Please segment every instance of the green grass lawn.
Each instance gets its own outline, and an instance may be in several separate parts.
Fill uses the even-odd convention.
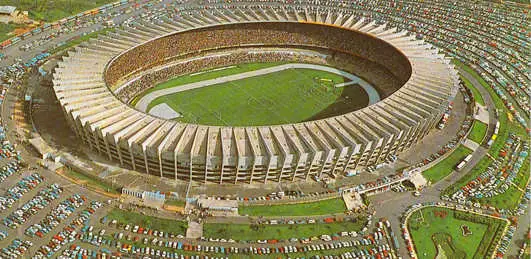
[[[177,119],[182,122],[215,125],[248,126],[270,125],[301,122],[309,119],[318,114],[336,102],[350,102],[350,99],[340,98],[345,88],[336,88],[332,85],[345,81],[342,76],[323,71],[310,69],[289,69],[278,72],[234,81],[185,91],[160,97],[149,104],[148,110],[154,106],[165,102],[173,109],[184,116]],[[324,83],[317,79],[328,79],[334,81]],[[359,98],[364,99],[360,94]]]
[[[7,5],[16,6],[18,10],[28,11],[31,19],[48,22],[56,21],[69,16],[88,10],[101,6],[108,3],[115,2],[115,0],[55,0],[51,1],[47,0],[0,0],[0,5]]]
[[[462,161],[466,156],[472,153],[472,151],[461,145],[455,149],[449,156],[432,167],[424,171],[423,174],[426,179],[434,183],[442,179],[448,175],[454,170],[458,163]]]
[[[203,236],[210,238],[231,238],[235,240],[260,240],[271,239],[284,240],[292,238],[308,238],[325,234],[331,235],[332,234],[344,231],[360,231],[364,226],[367,220],[363,217],[360,217],[356,222],[346,221],[342,222],[326,223],[304,224],[289,224],[269,225],[233,224],[205,223],[203,226]]]
[[[16,35],[8,34],[17,28],[22,27],[24,26],[22,25],[15,24],[9,23],[10,24],[0,23],[0,42],[1,42],[15,36]]]
[[[481,144],[484,137],[487,131],[488,125],[480,121],[476,120],[474,120],[473,126],[470,133],[469,132],[468,138],[473,141],[479,144]]]
[[[445,251],[447,258],[460,258],[451,256],[458,256],[464,254],[464,258],[473,258],[476,252],[482,244],[482,240],[488,229],[488,225],[462,220],[455,217],[453,210],[442,208],[432,207],[428,207],[414,212],[410,217],[408,221],[408,227],[416,249],[419,258],[433,259],[437,254],[437,248],[434,242],[434,237],[439,244],[445,241],[442,247]],[[463,236],[461,226],[467,225],[473,234],[467,236]],[[447,213],[445,217],[436,216],[436,213]],[[455,252],[446,250],[450,247],[455,247]],[[442,240],[442,237],[446,238],[450,237],[452,241]]]
[[[434,233],[431,238],[434,244],[437,249],[437,253],[442,257],[440,258],[446,258],[465,259],[466,257],[466,253],[455,246],[455,242],[453,240],[452,236],[446,233]]]
[[[108,219],[112,220],[115,219],[120,223],[128,224],[133,225],[138,225],[142,227],[176,234],[186,234],[187,224],[185,221],[166,219],[150,216],[128,211],[117,209],[112,209],[107,215]]]
[[[502,194],[491,197],[488,197],[477,200],[478,201],[485,204],[488,204],[497,208],[506,209],[515,209],[519,204],[525,189],[530,176],[529,171],[529,160],[526,159],[524,163],[520,169],[514,183],[516,185],[512,185]]]
[[[529,137],[525,131],[525,130],[518,122],[509,120],[508,116],[508,112],[501,99],[489,86],[475,71],[458,60],[454,59],[454,63],[473,76],[489,93],[496,107],[500,111],[499,114],[500,128],[498,136],[489,150],[489,154],[494,157],[497,157],[500,150],[503,146],[510,133],[513,133],[520,137],[529,141]],[[484,172],[493,161],[489,158],[485,156],[477,165],[464,176],[455,183],[444,190],[442,194],[449,195],[453,193],[483,172]],[[509,192],[500,196],[509,195],[514,195],[516,192]]]
[[[170,199],[166,199],[165,202],[166,205],[176,206],[183,207],[186,205],[186,201],[180,200]]]
[[[85,181],[87,186],[90,187],[103,190],[104,191],[111,193],[115,193],[115,194],[119,193],[116,186],[113,187],[112,185],[105,182],[97,179],[96,176],[91,176],[81,173],[75,171],[71,169],[66,168],[63,172],[65,175],[71,178],[82,181]]]
[[[513,209],[517,207],[519,205],[522,194],[523,195],[522,191],[518,190],[515,186],[511,185],[503,194],[497,195],[492,197],[484,198],[477,200],[478,201],[483,204],[488,204],[494,207],[501,209]]]
[[[485,171],[492,162],[492,161],[489,157],[485,156],[476,164],[476,166],[470,170],[467,174],[462,177],[452,185],[451,185],[442,192],[443,195],[450,195],[454,193],[462,187],[473,179],[474,179],[480,174]]]
[[[483,106],[485,105],[484,99],[483,98],[479,91],[475,88],[469,80],[462,76],[461,75],[461,80],[462,80],[466,87],[470,89],[476,102]]]
[[[135,97],[131,102],[132,105],[135,105],[139,98],[151,92],[174,87],[186,84],[208,80],[216,78],[235,74],[239,74],[245,72],[257,70],[265,68],[277,66],[286,63],[284,62],[265,62],[263,63],[244,63],[232,66],[225,67],[222,69],[213,70],[215,69],[210,69],[196,73],[185,75],[178,76],[169,80],[165,82],[160,83],[153,87],[147,90],[143,93]]]
[[[321,215],[337,213],[343,213],[346,209],[343,199],[335,198],[326,200],[314,202],[288,205],[276,205],[270,206],[266,205],[248,206],[243,206],[239,207],[239,215],[260,216],[290,216]]]
[[[529,180],[530,176],[530,170],[529,165],[530,167],[530,163],[529,159],[526,159],[523,164],[516,178],[515,183],[519,188],[524,189],[525,189]]]
[[[506,113],[508,112],[507,108],[504,105],[502,100],[483,78],[473,69],[460,61],[456,59],[453,59],[453,62],[456,66],[461,68],[468,73],[478,81],[489,93],[494,103],[496,108],[502,111],[503,116],[507,117]],[[515,121],[509,125],[510,130],[520,135],[527,135],[524,128],[517,122]]]

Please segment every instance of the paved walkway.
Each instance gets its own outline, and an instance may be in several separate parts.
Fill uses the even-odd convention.
[[[195,239],[199,238],[203,236],[203,225],[200,223],[193,221],[192,221],[188,223],[188,227],[186,233],[186,237],[189,238]]]
[[[480,145],[477,143],[469,139],[465,139],[465,142],[462,144],[466,147],[472,150],[473,151],[474,151],[479,148]]]
[[[480,145],[474,152],[472,158],[462,170],[458,171],[454,171],[445,178],[426,188],[422,192],[420,197],[413,197],[410,192],[400,193],[390,192],[379,194],[375,196],[370,196],[376,213],[373,218],[385,218],[389,220],[395,231],[399,230],[399,226],[401,226],[403,213],[409,207],[417,203],[436,202],[441,202],[440,196],[441,192],[456,182],[463,177],[474,168],[485,155],[488,155],[488,150]],[[493,126],[491,123],[495,121],[493,111],[495,110],[493,101],[487,90],[474,78],[465,71],[460,71],[463,76],[471,81],[471,82],[480,92],[484,99],[489,111],[489,128]],[[400,247],[398,253],[404,257],[410,257],[408,252],[403,238],[399,238]]]
[[[477,103],[476,104],[476,110],[474,116],[474,118],[488,125],[489,123],[489,111],[488,111],[486,106],[483,106]]]
[[[366,92],[369,98],[369,105],[376,103],[380,100],[379,94],[375,88],[367,82],[356,76],[341,70],[325,66],[309,64],[295,63],[287,64],[241,73],[193,83],[182,85],[178,87],[174,87],[152,92],[142,97],[136,104],[136,109],[146,112],[149,104],[157,98],[164,96],[184,91],[227,82],[273,73],[289,69],[299,68],[300,69],[312,69],[324,71],[340,75],[360,85]]]

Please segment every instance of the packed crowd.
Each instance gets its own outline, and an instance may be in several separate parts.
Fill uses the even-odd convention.
[[[438,0],[434,1],[404,1],[400,0],[388,1],[369,1],[365,0],[347,1],[340,1],[297,0],[293,2],[294,6],[287,6],[263,5],[254,3],[245,7],[260,9],[268,8],[276,12],[286,10],[288,14],[292,15],[294,10],[299,12],[318,13],[325,18],[327,11],[340,9],[345,17],[353,15],[359,18],[363,18],[365,23],[372,22],[379,24],[387,23],[388,28],[395,27],[409,31],[419,39],[423,39],[439,47],[449,55],[468,65],[480,73],[485,80],[502,99],[507,107],[521,124],[526,128],[525,117],[530,113],[529,98],[531,91],[529,84],[531,75],[526,72],[527,66],[531,52],[529,46],[530,26],[529,11],[519,6],[486,2],[450,2]],[[226,8],[230,6],[219,4],[218,8]],[[214,3],[220,3],[224,1],[207,1]]]
[[[160,82],[166,81],[176,76],[188,74],[202,70],[206,70],[218,67],[222,67],[246,63],[261,62],[280,62],[284,61],[301,62],[306,63],[310,61],[309,57],[291,52],[287,51],[269,52],[250,52],[240,51],[221,54],[216,54],[199,57],[167,65],[153,72],[149,71],[128,85],[119,89],[116,94],[122,101],[127,102],[140,93]],[[321,59],[321,64],[325,64],[326,61]],[[311,59],[314,62],[318,62],[318,59]]]
[[[161,64],[169,58],[209,50],[230,48],[238,46],[297,46],[339,50],[341,52],[354,54],[377,63],[388,69],[400,82],[405,83],[411,74],[411,67],[407,58],[390,46],[376,39],[363,34],[338,28],[311,24],[273,23],[250,23],[248,24],[234,24],[187,31],[151,41],[121,55],[108,66],[105,77],[108,84],[113,85],[123,77]]]

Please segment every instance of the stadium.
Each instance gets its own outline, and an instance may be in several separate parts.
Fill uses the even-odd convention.
[[[245,183],[306,180],[380,164],[388,161],[421,140],[439,121],[456,94],[457,75],[450,62],[431,45],[395,28],[359,17],[329,10],[325,13],[276,6],[267,9],[240,7],[236,9],[215,8],[209,11],[195,10],[186,15],[118,30],[93,40],[71,52],[59,65],[54,74],[54,90],[70,125],[79,137],[97,153],[119,163],[124,167],[154,175],[188,181],[224,183]],[[298,71],[313,70],[300,85],[308,84],[317,89],[310,91],[300,86],[291,92],[289,79],[273,91],[267,89],[239,97],[235,94],[219,102],[209,98],[220,89],[230,93],[242,90],[228,87],[246,85],[238,82],[255,76],[243,77],[245,73],[254,73],[258,81],[269,74],[278,79],[283,71]],[[166,88],[155,89],[163,82],[191,74],[214,75],[229,68],[262,63],[270,66],[207,79]],[[194,91],[173,103],[159,100],[175,94],[184,94]],[[238,110],[225,112],[232,103],[244,103]],[[293,106],[275,109],[285,102],[293,102]],[[304,103],[311,103],[311,111],[300,108]],[[182,106],[178,104],[192,99],[197,102]],[[248,111],[245,105],[259,108]],[[324,103],[317,96],[328,99]]]

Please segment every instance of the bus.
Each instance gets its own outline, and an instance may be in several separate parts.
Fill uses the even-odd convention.
[[[470,160],[472,157],[472,155],[470,154],[466,156],[456,167],[456,168],[458,171],[462,169]]]

